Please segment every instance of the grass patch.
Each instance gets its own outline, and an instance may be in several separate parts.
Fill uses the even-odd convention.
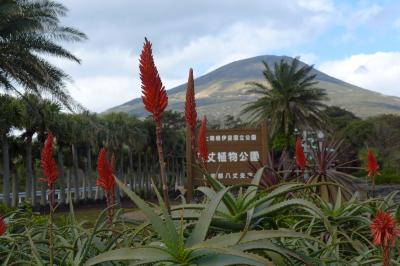
[[[104,209],[102,208],[84,208],[82,209],[74,209],[75,213],[76,220],[79,222],[86,222],[88,227],[93,226],[100,214]],[[55,222],[58,224],[62,224],[66,222],[68,218],[69,214],[69,210],[64,212],[56,212],[55,217]],[[123,208],[123,213],[131,212],[135,210],[137,210],[133,208],[125,208],[124,210]]]

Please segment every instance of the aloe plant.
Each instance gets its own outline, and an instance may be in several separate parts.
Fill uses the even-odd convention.
[[[338,263],[348,262],[358,255],[365,253],[374,248],[369,237],[369,229],[370,221],[368,209],[366,205],[358,200],[359,196],[356,192],[348,202],[343,200],[341,189],[339,187],[335,204],[325,201],[317,196],[317,203],[318,207],[321,211],[319,215],[311,215],[305,214],[301,220],[293,227],[297,230],[319,238],[325,243],[324,247],[318,246],[314,246],[314,256],[319,256],[323,262]]]
[[[158,191],[154,189],[159,201],[162,215],[158,215],[156,210],[151,207],[121,182],[116,180],[118,185],[139,208],[143,211],[152,227],[158,237],[146,245],[139,245],[134,247],[122,248],[106,252],[89,260],[85,265],[88,266],[111,261],[129,261],[131,265],[238,265],[276,265],[277,261],[291,264],[290,258],[295,259],[309,266],[316,261],[274,244],[272,240],[283,238],[305,238],[312,241],[313,237],[287,230],[270,230],[250,231],[228,234],[218,235],[208,238],[209,227],[216,211],[222,199],[231,188],[222,188],[200,213],[198,220],[193,229],[184,229],[188,226],[182,219],[178,222],[173,220],[166,207]],[[263,250],[257,254],[249,252]],[[280,257],[275,259],[276,255]]]
[[[250,229],[260,229],[271,228],[276,229],[280,226],[279,221],[284,215],[289,213],[294,208],[299,208],[313,212],[318,211],[318,208],[310,201],[301,198],[291,197],[286,199],[286,196],[293,195],[297,191],[305,190],[308,187],[301,183],[283,183],[260,192],[258,186],[262,177],[264,168],[260,168],[256,173],[251,183],[246,189],[244,185],[236,186],[240,192],[235,194],[228,191],[222,196],[222,202],[217,208],[211,224],[215,228],[228,232],[237,232]],[[172,209],[175,219],[179,218],[179,210],[185,209],[185,219],[197,219],[199,215],[199,210],[207,209],[206,204],[188,204],[174,207]],[[221,191],[227,188],[217,180],[207,175],[206,176],[207,180],[211,187],[199,187],[198,189],[207,197],[208,201],[212,200]]]
[[[122,226],[117,220],[119,212],[115,217],[114,223],[118,225],[119,229],[110,230],[106,222],[106,217],[107,209],[103,210],[93,226],[89,228],[87,222],[77,222],[74,213],[72,203],[70,203],[70,215],[65,223],[60,221],[58,225],[54,225],[53,231],[54,237],[54,263],[57,265],[83,265],[87,259],[108,250],[113,248],[120,243],[126,242],[134,235],[128,226]],[[26,211],[16,210],[7,215],[7,223],[9,224],[8,233],[0,237],[0,260],[3,265],[49,265],[49,260],[48,225],[48,221],[40,216]]]

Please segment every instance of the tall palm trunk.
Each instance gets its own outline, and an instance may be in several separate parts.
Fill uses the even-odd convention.
[[[72,151],[73,166],[73,170],[74,190],[75,195],[74,200],[76,203],[79,202],[80,198],[79,187],[79,182],[78,163],[78,152],[77,145],[73,143],[71,147]]]
[[[10,190],[10,167],[9,148],[8,139],[6,135],[2,135],[2,145],[3,165],[3,202],[8,208],[10,205],[10,196],[9,198]]]
[[[129,160],[129,169],[130,185],[130,189],[133,191],[135,191],[134,182],[135,174],[133,168],[133,152],[131,148],[129,148],[128,158]]]
[[[60,200],[62,204],[66,203],[65,190],[65,173],[63,155],[62,149],[63,148],[59,147],[58,154],[58,162],[60,173],[59,179],[60,189]]]
[[[123,160],[124,160],[123,152],[123,148],[121,145],[120,154],[120,168],[119,175],[120,175],[119,179],[123,182],[124,182],[125,186],[127,184],[124,172],[124,164]],[[123,196],[123,192],[121,191],[120,190],[121,197]]]
[[[33,178],[32,157],[32,135],[34,134],[28,133],[26,139],[26,198],[31,198],[32,202],[32,205],[35,205],[36,201],[35,196],[36,198],[36,194],[34,190],[33,192]]]
[[[11,205],[14,209],[15,208],[18,206],[18,178],[17,173],[13,173],[11,177],[12,177],[12,198]]]
[[[91,147],[89,144],[87,147],[87,166],[86,173],[87,178],[88,194],[88,198],[91,199],[92,197],[92,169],[91,152]]]

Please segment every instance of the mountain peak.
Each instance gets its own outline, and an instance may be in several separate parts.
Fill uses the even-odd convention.
[[[254,95],[247,94],[249,87],[246,83],[250,81],[264,82],[262,72],[264,68],[263,61],[271,67],[282,60],[290,62],[294,59],[288,56],[262,55],[232,62],[216,69],[195,79],[195,87],[198,110],[199,114],[205,114],[212,119],[219,119],[227,115],[238,115],[242,108],[242,105],[256,99]],[[326,89],[330,100],[327,104],[339,106],[353,112],[360,117],[364,117],[388,113],[395,113],[400,114],[400,98],[386,96],[352,85],[328,75],[314,68],[311,73],[316,75],[316,80],[319,82],[318,87]],[[169,98],[169,104],[168,109],[180,111],[183,111],[186,91],[186,84],[183,84],[167,91]],[[107,112],[127,112],[139,116],[147,116],[140,98],[138,98],[105,111]],[[300,66],[307,65],[300,61]]]

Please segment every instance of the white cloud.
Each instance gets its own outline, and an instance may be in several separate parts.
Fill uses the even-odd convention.
[[[355,12],[350,21],[349,19],[349,23],[356,23],[361,24],[367,22],[375,17],[380,14],[383,9],[383,7],[379,5],[375,4],[374,5],[368,6]]]
[[[73,53],[83,60],[83,64],[79,65],[75,63],[62,61],[57,59],[51,59],[52,62],[56,64],[67,72],[72,72],[74,81],[67,86],[73,98],[91,111],[102,112],[114,106],[124,103],[140,96],[141,91],[140,87],[139,66],[138,68],[139,56],[132,53],[129,49],[117,48],[100,50],[95,49],[89,50],[78,49]],[[164,75],[170,65],[160,64],[159,71],[164,85],[168,88],[174,87],[184,82],[184,79],[179,79],[169,78],[170,75]],[[156,63],[158,61],[162,62],[168,60],[168,58],[156,58]]]
[[[298,5],[304,8],[308,9],[312,11],[317,11],[330,12],[334,10],[334,5],[333,1],[329,0],[300,0],[299,2],[298,0]]]
[[[133,85],[139,82],[133,78],[130,78],[126,76],[90,76],[88,77],[75,79],[75,83],[69,86],[69,90],[73,98],[90,110],[101,112],[111,107],[128,101],[136,96],[135,91],[139,88],[134,88]]]
[[[321,63],[318,67],[318,69],[334,77],[338,78],[355,85],[389,95],[400,96],[400,52],[378,52],[371,54],[360,54],[341,59]]]
[[[184,47],[177,48],[173,51],[166,51],[159,56],[161,57],[154,59],[159,63],[160,69],[175,69],[177,73],[169,73],[179,76],[188,71],[185,70],[192,66],[194,67],[199,66],[201,75],[227,63],[237,60],[268,53],[301,44],[314,37],[316,33],[311,28],[306,25],[300,29],[282,28],[275,27],[272,23],[259,21],[257,24],[237,23],[215,35],[206,35],[193,40]],[[182,73],[182,68],[185,69]]]
[[[64,3],[70,7],[72,16],[67,17],[66,24],[76,26],[88,34],[89,40],[82,44],[72,46],[72,50],[82,59],[82,65],[60,63],[60,65],[76,82],[70,86],[71,95],[92,111],[102,111],[140,96],[140,86],[138,64],[138,58],[144,36],[148,36],[153,43],[155,58],[162,80],[168,90],[186,81],[189,67],[194,68],[196,78],[225,64],[237,60],[255,56],[269,54],[300,56],[307,63],[316,63],[320,56],[301,48],[305,44],[315,45],[315,41],[335,27],[344,28],[337,35],[339,39],[357,41],[359,37],[357,33],[357,28],[374,23],[382,14],[382,6],[375,4],[361,4],[354,8],[349,4],[335,4],[333,0],[286,0],[274,1],[256,0],[250,4],[244,1],[233,1],[229,0],[184,2],[175,5],[168,1],[149,0],[144,2],[140,1],[119,0],[117,4],[98,5],[94,0],[71,0]],[[378,90],[384,93],[399,95],[396,86],[400,72],[393,58],[400,59],[398,53],[378,53],[366,55],[361,54],[321,64],[320,69],[334,76],[363,87]],[[89,9],[92,16],[86,16]]]
[[[155,58],[162,80],[168,90],[186,81],[189,67],[193,68],[197,77],[227,63],[237,60],[260,55],[282,53],[282,51],[314,40],[330,26],[330,19],[334,14],[334,7],[331,0],[314,0],[310,2],[301,0],[297,2],[283,0],[279,2],[272,1],[267,4],[263,1],[250,5],[238,1],[231,5],[218,2],[213,5],[205,5],[198,3],[191,5],[184,4],[180,10],[174,10],[174,16],[156,10],[155,19],[150,19],[142,14],[152,11],[150,4],[126,1],[122,1],[119,7],[114,6],[105,14],[103,9],[98,9],[91,20],[80,18],[84,12],[79,8],[80,4],[87,9],[86,4],[72,0],[71,14],[79,14],[79,17],[69,17],[67,22],[73,22],[88,34],[89,41],[71,47],[75,54],[83,60],[81,65],[55,61],[61,67],[72,76],[75,82],[69,88],[73,97],[92,111],[102,111],[140,96],[140,88],[138,59],[144,36],[148,36],[153,43]],[[170,4],[159,2],[166,9],[171,9]],[[140,22],[137,17],[146,17]],[[311,61],[314,56],[307,56]],[[191,9],[197,11],[187,13]],[[134,8],[137,4],[141,8]],[[80,24],[75,23],[82,19]]]
[[[399,18],[395,20],[393,24],[394,28],[399,29],[400,29],[400,18]]]

